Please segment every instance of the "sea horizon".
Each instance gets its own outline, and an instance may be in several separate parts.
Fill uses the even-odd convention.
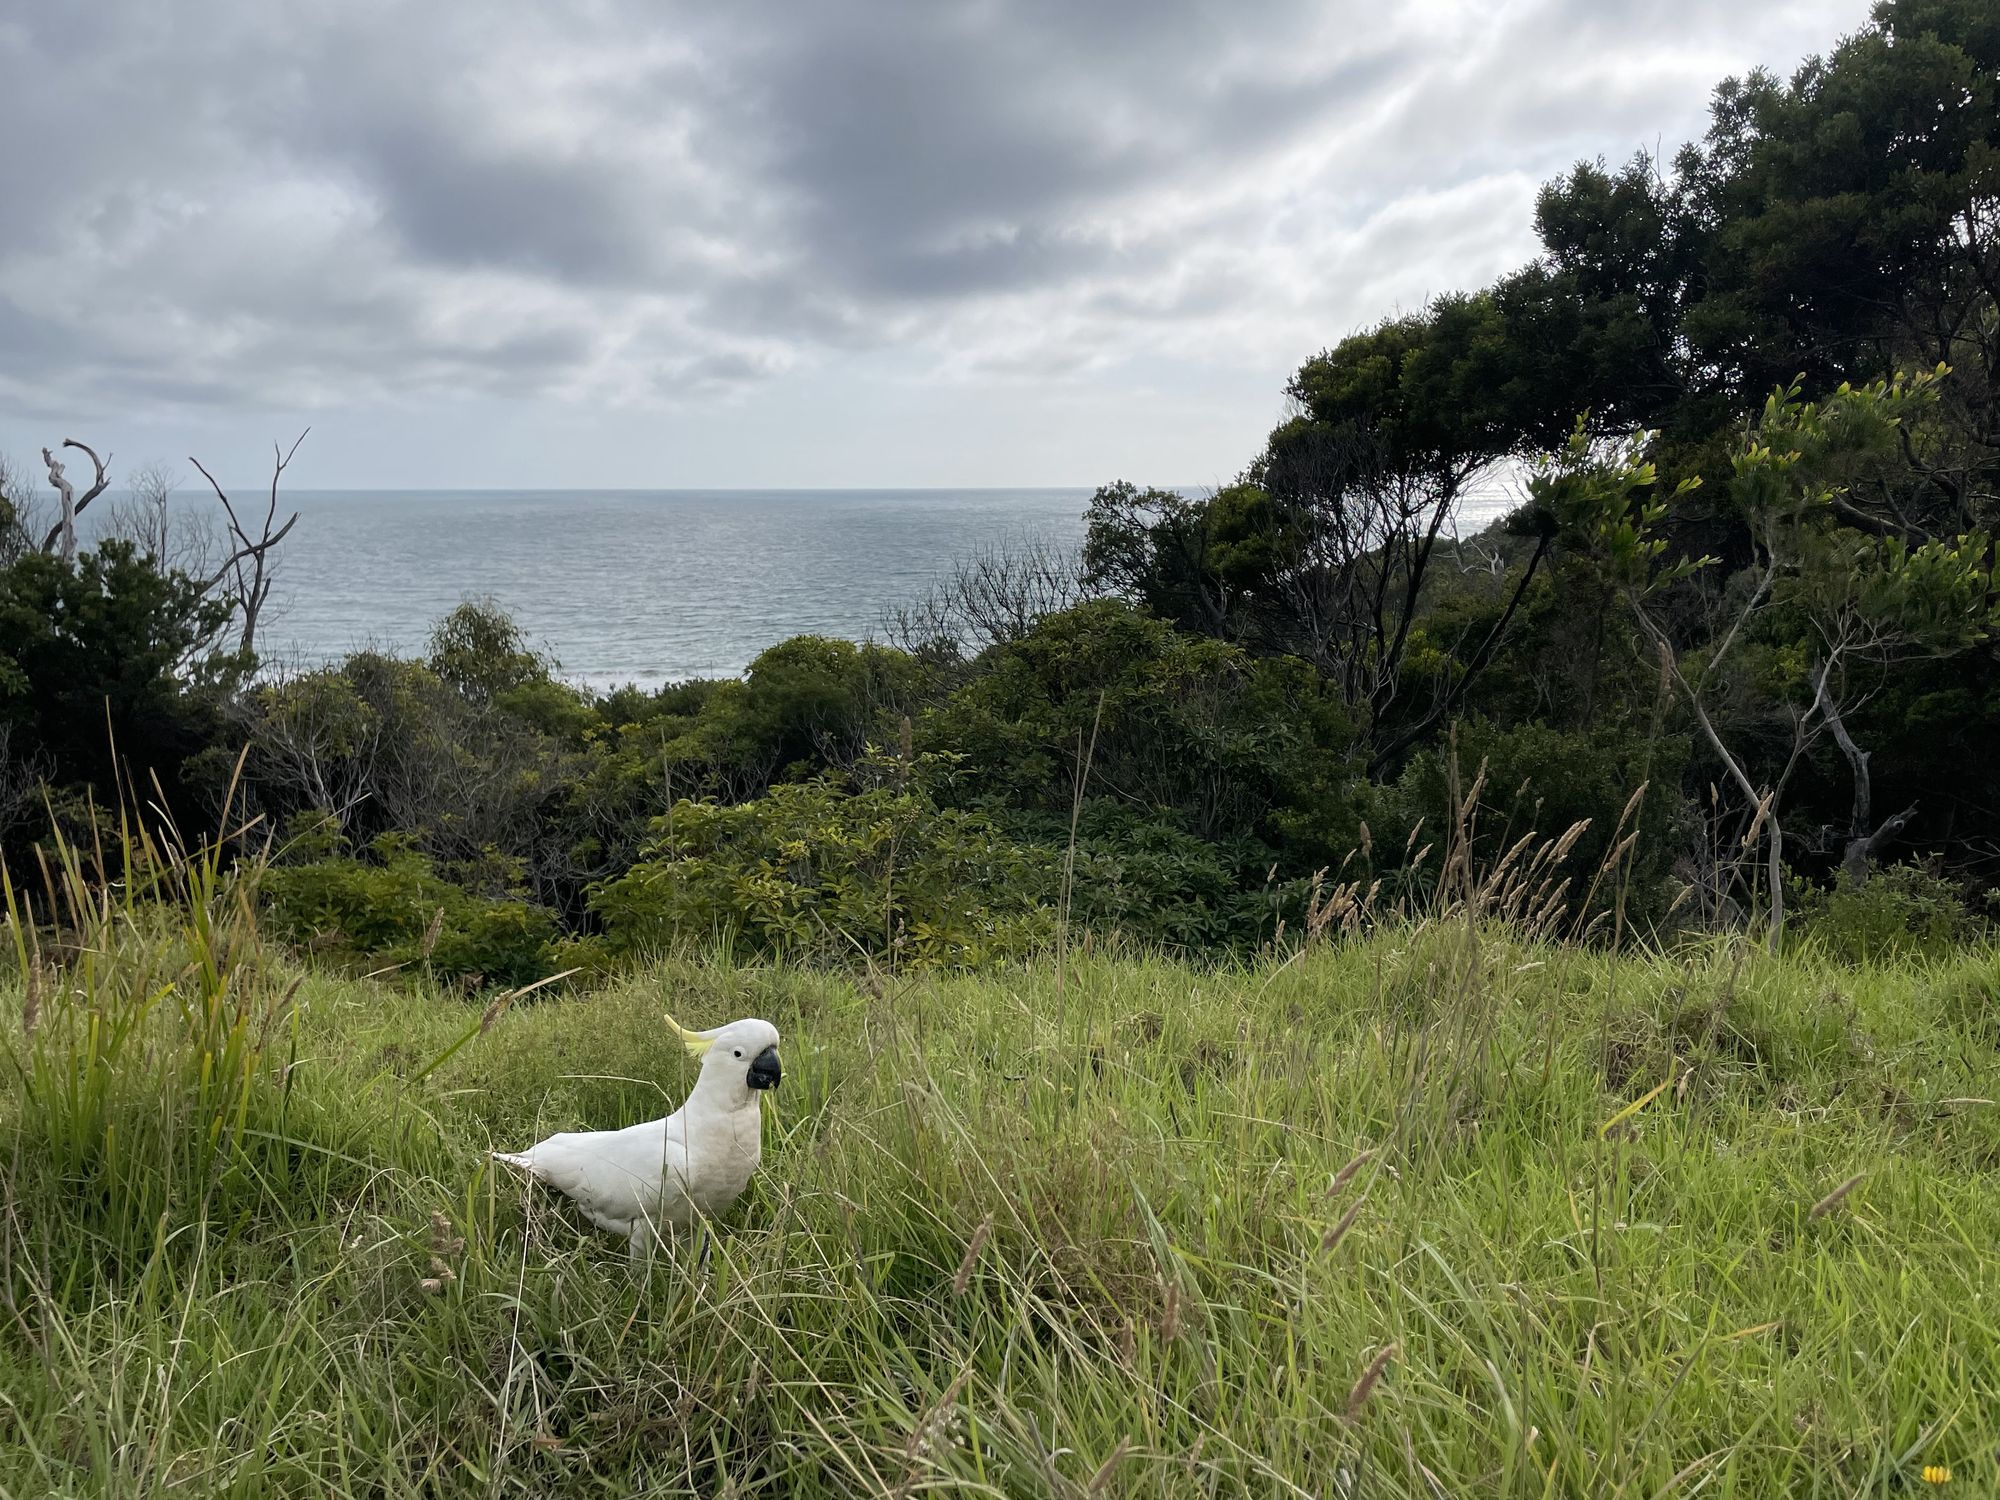
[[[802,634],[880,641],[892,610],[920,598],[962,559],[997,549],[1081,546],[1091,486],[928,486],[495,488],[285,486],[279,491],[279,521],[297,510],[300,520],[279,548],[276,582],[262,625],[259,655],[272,671],[310,670],[366,648],[419,656],[438,620],[466,600],[490,601],[510,614],[563,680],[596,691],[740,675],[763,649]],[[215,527],[220,509],[198,475],[174,491],[168,509],[181,525]],[[103,534],[127,492],[103,495],[84,517],[86,537]],[[268,504],[268,479],[262,487],[224,485],[246,521]],[[1472,531],[1498,513],[1491,501],[1466,505],[1460,530]]]

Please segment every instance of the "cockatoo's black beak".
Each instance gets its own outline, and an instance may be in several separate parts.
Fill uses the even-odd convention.
[[[749,1087],[755,1090],[775,1088],[781,1081],[782,1072],[777,1046],[773,1044],[762,1051],[753,1061],[748,1071],[746,1080]]]

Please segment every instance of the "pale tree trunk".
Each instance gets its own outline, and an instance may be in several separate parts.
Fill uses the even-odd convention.
[[[1850,735],[1835,699],[1829,694],[1825,696],[1824,714],[1835,741],[1850,765],[1854,786],[1850,831],[1840,869],[1857,888],[1866,883],[1885,849],[1900,836],[1917,811],[1916,803],[1872,828],[1872,800],[1871,753],[1861,748]],[[1823,686],[1829,665],[1822,673]]]
[[[46,446],[41,450],[51,483],[61,495],[61,516],[42,541],[42,552],[57,552],[65,564],[74,564],[77,551],[75,525],[77,516],[109,486],[107,468],[111,455],[108,451],[102,459],[87,445],[73,439],[65,439],[62,447],[77,449],[87,455],[93,463],[94,477],[90,488],[80,497],[75,495],[72,483],[66,478],[64,466]]]
[[[1761,825],[1766,840],[1768,897],[1767,946],[1774,955],[1781,944],[1786,915],[1783,885],[1783,829],[1779,814],[1780,787],[1761,793],[1751,781],[1743,764],[1721,739],[1697,692],[1682,673],[1667,635],[1634,599],[1634,616],[1654,643],[1663,666],[1682,692],[1707,742],[1754,811],[1751,837]],[[1760,605],[1770,584],[1768,572],[1714,656],[1717,661],[1728,648],[1741,626]]]

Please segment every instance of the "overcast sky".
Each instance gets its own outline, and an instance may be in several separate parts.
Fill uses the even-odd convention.
[[[1531,255],[1534,190],[1580,157],[1625,157],[1699,134],[1713,83],[1760,63],[1786,71],[1864,21],[1866,0],[1403,0],[997,0],[445,2],[434,0],[35,0],[0,13],[0,449],[19,460],[68,435],[111,445],[119,465],[197,455],[236,481],[256,478],[271,439],[314,427],[293,472],[302,487],[893,486],[1223,482],[1251,457],[1279,412],[1283,380],[1303,357],[1380,316],[1489,279]]]

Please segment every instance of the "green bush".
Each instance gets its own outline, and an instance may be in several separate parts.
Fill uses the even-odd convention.
[[[727,797],[759,794],[772,781],[802,781],[828,771],[844,769],[862,756],[869,742],[886,739],[899,718],[916,707],[921,697],[924,671],[914,658],[890,648],[806,634],[769,647],[750,663],[743,681],[722,683],[705,699],[690,731],[671,747],[672,758],[713,783],[701,788]]]
[[[228,607],[183,573],[161,569],[129,542],[108,540],[69,563],[38,551],[26,551],[0,567],[0,782],[8,781],[8,761],[47,776],[77,801],[86,790],[101,806],[117,802],[121,778],[153,795],[154,776],[176,819],[194,825],[207,810],[203,753],[222,739],[222,707],[251,662],[227,645]],[[28,817],[35,835],[46,832],[38,818]],[[21,798],[32,815],[40,798]],[[26,853],[23,839],[7,852]]]
[[[523,900],[477,896],[438,875],[428,858],[399,836],[387,835],[371,844],[371,862],[329,852],[311,862],[272,868],[263,876],[262,891],[272,927],[292,942],[324,955],[386,967],[394,964],[447,979],[513,986],[543,977],[555,969],[556,921],[551,912]]]
[[[1986,925],[1967,909],[1957,884],[1916,864],[1899,864],[1880,869],[1858,885],[1843,871],[1830,888],[1809,888],[1799,894],[1797,931],[1838,961],[1855,964],[1914,956],[1938,956],[1982,936]]]
[[[1269,936],[1275,921],[1274,892],[1266,890],[1271,864],[1270,850],[1256,840],[1238,839],[1224,845],[1195,836],[1167,815],[1149,817],[1102,799],[1081,808],[1069,908],[1073,928],[1117,936],[1145,947],[1192,955],[1227,950],[1244,950]],[[1070,831],[1065,819],[1043,816],[1008,820],[1008,829],[1024,842],[1048,848],[1060,859]]]
[[[855,792],[829,778],[777,786],[758,800],[730,806],[684,799],[658,820],[648,854],[627,873],[598,886],[590,901],[614,953],[658,951],[691,941],[715,941],[748,953],[841,957],[860,952],[888,957],[899,967],[963,967],[1026,954],[1049,938],[1061,856],[1044,847],[1015,844],[983,814],[940,808],[921,786],[884,784]]]
[[[958,796],[979,805],[1050,813],[1068,822],[1081,763],[1087,760],[1086,798],[1106,797],[1210,840],[1271,833],[1282,815],[1290,834],[1324,836],[1325,804],[1351,776],[1352,723],[1332,691],[1297,660],[1256,660],[1234,645],[1188,635],[1120,601],[1098,600],[1042,619],[1029,635],[994,649],[980,662],[980,674],[923,721],[923,743],[964,757]]]

